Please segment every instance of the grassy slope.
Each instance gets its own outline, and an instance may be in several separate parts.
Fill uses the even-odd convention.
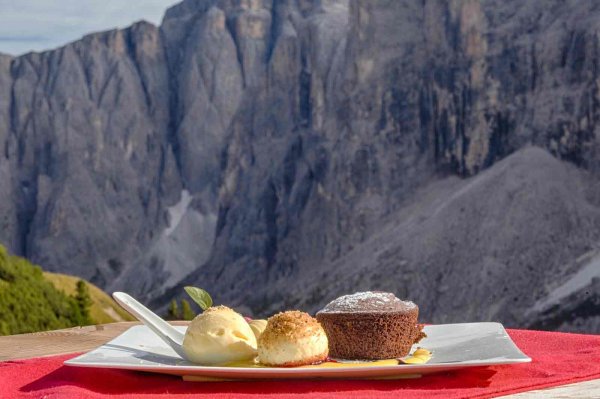
[[[90,312],[92,320],[97,324],[101,324],[119,321],[129,321],[135,319],[124,310],[108,295],[99,288],[86,281],[93,304]],[[68,295],[74,295],[76,290],[76,285],[79,278],[73,276],[47,272],[42,273],[46,280],[50,281],[58,290],[61,290]]]

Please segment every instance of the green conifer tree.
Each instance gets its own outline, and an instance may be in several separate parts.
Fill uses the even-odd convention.
[[[191,308],[190,304],[187,300],[183,299],[182,298],[181,304],[182,308],[182,312],[181,314],[183,319],[186,320],[192,320],[195,316],[195,314]]]
[[[79,300],[77,295],[67,295],[62,291],[55,288],[53,284],[44,278],[41,268],[32,264],[24,258],[10,255],[2,245],[0,245],[0,335],[16,334],[64,328],[91,323],[90,316],[90,296],[87,290],[88,286],[79,284]],[[85,309],[85,316],[80,309]]]
[[[168,319],[171,320],[178,320],[182,318],[177,302],[174,298],[170,303],[168,313]]]
[[[81,324],[86,325],[93,324],[93,321],[91,320],[90,311],[92,304],[92,300],[90,296],[88,286],[83,280],[78,280],[76,287],[76,293],[75,297],[76,301],[81,317]]]

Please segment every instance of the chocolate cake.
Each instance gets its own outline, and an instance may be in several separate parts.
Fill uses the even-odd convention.
[[[419,308],[414,302],[400,300],[394,294],[382,292],[362,292],[340,297],[332,301],[317,313],[316,317],[323,327],[328,337],[329,343],[329,352],[331,357],[343,359],[386,359],[403,357],[409,354],[412,345],[420,341],[425,335],[422,331],[422,326],[417,323]]]

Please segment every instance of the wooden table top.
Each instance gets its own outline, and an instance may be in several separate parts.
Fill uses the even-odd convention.
[[[131,327],[141,323],[133,322],[120,322],[110,324],[90,326],[36,333],[7,336],[0,336],[0,361],[66,354],[71,353],[88,351],[106,343]],[[541,390],[526,392],[502,397],[502,398],[521,399],[556,398],[570,399],[575,398],[600,398],[600,379]],[[190,322],[179,321],[171,323],[177,325],[185,325]]]

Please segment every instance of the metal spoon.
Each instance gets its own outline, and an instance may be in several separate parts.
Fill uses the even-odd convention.
[[[185,334],[179,331],[160,317],[129,295],[123,292],[114,292],[112,295],[116,302],[136,318],[148,327],[177,353],[183,358],[187,359],[183,348],[183,342]]]

